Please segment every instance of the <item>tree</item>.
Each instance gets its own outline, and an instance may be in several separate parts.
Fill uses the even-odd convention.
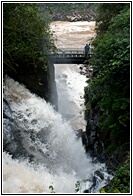
[[[44,12],[43,18],[41,14],[40,16],[39,9],[39,4],[31,3],[4,3],[3,6],[3,55],[4,73],[8,72],[9,71],[16,70],[16,67],[25,65],[26,66],[32,66],[36,64],[36,61],[42,61],[43,65],[45,64],[45,60],[44,55],[47,55],[48,51],[53,45],[50,35],[48,17],[46,17]]]
[[[96,14],[97,12],[96,19],[96,23],[97,29],[96,27],[97,35],[97,36],[101,36],[99,35],[106,33],[106,31],[108,28],[110,24],[112,18],[114,17],[121,12],[121,10],[128,8],[129,8],[129,4],[125,3],[99,3],[101,4],[97,4],[96,9]]]
[[[94,76],[92,81],[86,89],[86,97],[88,96],[92,103],[99,106],[99,127],[102,138],[106,148],[106,152],[110,154],[117,147],[121,145],[126,142],[130,142],[130,78],[130,13],[129,4],[124,5],[118,5],[116,7],[121,9],[110,10],[111,7],[112,9],[116,4],[111,5],[107,6],[107,10],[105,10],[103,19],[105,19],[106,14],[112,12],[116,14],[110,14],[110,21],[108,17],[108,23],[102,21],[97,28],[97,36],[93,43],[95,47],[94,50],[94,57],[91,62],[94,66]],[[105,5],[101,5],[101,7],[105,7]]]

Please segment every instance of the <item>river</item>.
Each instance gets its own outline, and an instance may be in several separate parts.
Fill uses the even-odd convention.
[[[43,99],[33,94],[22,85],[7,76],[4,82],[4,91],[3,96],[8,103],[5,108],[5,113],[8,118],[4,122],[3,127],[5,132],[4,139],[7,140],[11,140],[10,149],[16,153],[14,158],[8,153],[4,152],[3,157],[3,193],[21,194],[28,193],[32,194],[36,193],[75,193],[76,188],[78,193],[82,193],[86,189],[92,187],[91,192],[97,193],[106,182],[109,176],[106,171],[105,165],[98,163],[94,164],[89,156],[86,156],[84,148],[82,144],[81,138],[77,138],[75,131],[80,128],[84,129],[85,125],[83,115],[79,117],[79,112],[83,111],[83,104],[84,100],[82,99],[84,87],[86,84],[86,77],[79,73],[79,68],[75,65],[69,66],[55,65],[55,75],[59,100],[59,112],[55,111],[53,107]],[[65,22],[56,22],[51,24],[51,29],[56,31],[56,35],[60,37],[56,42],[59,47],[66,43],[63,47],[82,47],[86,41],[90,40],[92,35],[89,34],[90,30],[87,22],[76,22],[71,23]],[[104,176],[104,180],[97,178],[97,182],[95,187],[93,187],[94,173],[96,170],[100,170]],[[75,40],[71,37],[71,33],[62,34],[68,31],[73,32]],[[11,125],[13,132],[12,134],[9,124]],[[94,29],[91,21],[91,28]],[[65,87],[66,91],[62,91]],[[74,29],[77,32],[74,34]],[[73,43],[77,43],[74,46]]]
[[[84,119],[84,98],[83,100],[84,94],[84,87],[87,85],[86,80],[89,78],[86,78],[86,68],[81,64],[55,64],[55,75],[58,97],[58,105],[59,111],[62,115],[64,118],[68,119],[74,130],[81,130],[85,131],[86,123]],[[52,22],[50,28],[51,26],[51,31],[53,32],[53,36],[55,40],[55,44],[57,48],[70,48],[81,49],[83,50],[86,43],[91,43],[91,41],[95,36],[95,21],[88,22],[86,21],[82,22],[78,21],[79,22],[56,21],[58,22]],[[81,70],[81,66],[84,74],[80,74]]]
[[[82,49],[85,45],[87,43],[91,43],[91,41],[95,36],[96,35],[95,30],[95,21],[87,22],[88,21],[80,22],[72,22],[62,21],[58,21],[56,22],[52,22],[51,25],[51,29],[53,33],[55,40],[55,44],[57,47],[58,48],[80,48]]]

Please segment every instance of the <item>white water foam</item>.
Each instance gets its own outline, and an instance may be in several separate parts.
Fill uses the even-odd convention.
[[[83,65],[69,64],[55,64],[55,77],[57,89],[58,97],[58,105],[59,111],[62,115],[65,118],[69,120],[72,127],[76,130],[82,129],[84,132],[86,127],[86,122],[84,118],[84,109],[85,111],[84,102],[84,87],[87,85],[86,80],[87,80],[85,75],[81,75],[80,72],[81,70],[78,68],[80,67],[84,68]]]
[[[12,117],[15,122],[19,125],[19,129],[22,129],[20,133],[22,137],[22,142],[23,146],[29,154],[34,155],[34,163],[28,163],[28,161],[22,157],[18,159],[14,159],[6,153],[4,153],[3,158],[3,193],[50,193],[51,191],[48,186],[52,185],[56,193],[75,193],[75,184],[77,180],[81,180],[87,178],[92,175],[94,171],[98,169],[102,165],[98,164],[93,165],[90,158],[85,156],[85,152],[80,139],[77,139],[73,130],[69,124],[64,120],[62,118],[60,114],[54,111],[53,107],[44,100],[31,93],[22,85],[7,77],[4,83],[4,96],[8,102],[11,108],[12,112]],[[31,129],[34,134],[34,140],[31,139]],[[37,137],[37,134],[40,134],[41,138]]]

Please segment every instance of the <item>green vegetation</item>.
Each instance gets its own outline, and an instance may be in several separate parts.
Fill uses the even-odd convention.
[[[49,28],[49,23],[47,11],[43,12],[41,10],[40,4],[28,3],[3,3],[3,58],[3,67],[4,73],[6,73],[10,71],[15,71],[17,67],[22,66],[28,66],[32,67],[39,63],[46,67],[46,63],[47,59],[45,56],[46,56],[48,51],[52,46],[53,48],[53,42],[51,39]]]
[[[106,25],[106,31],[105,28],[103,17],[101,23],[98,19],[97,31],[98,33],[96,38],[93,42],[94,48],[94,57],[91,62],[93,66],[94,70],[94,75],[93,79],[85,90],[86,105],[89,105],[90,101],[94,106],[97,105],[99,106],[99,127],[102,138],[106,145],[106,151],[113,143],[112,149],[118,147],[124,143],[130,140],[129,134],[130,136],[130,11],[126,3],[122,10],[114,13],[113,17],[110,15],[110,20]],[[104,19],[105,19],[108,12],[113,11],[114,4],[105,4],[107,5],[101,4],[99,9],[101,9],[103,5],[104,10],[106,8],[105,12]],[[86,116],[90,113],[86,110]],[[107,144],[106,139],[108,142]]]
[[[130,159],[128,155],[126,162],[116,171],[116,172],[115,176],[111,182],[106,186],[99,191],[102,193],[129,193],[130,191]]]
[[[97,35],[95,39],[92,43],[94,47],[94,56],[90,62],[93,66],[94,72],[93,78],[85,90],[86,112],[86,119],[89,119],[90,117],[91,108],[97,108],[98,124],[98,129],[105,147],[107,157],[113,154],[115,150],[124,144],[130,142],[130,4],[128,3],[105,3],[101,4],[98,4],[97,7],[96,27]],[[116,171],[116,175],[111,184],[108,190],[102,188],[101,192],[129,192],[130,182],[129,176],[130,174],[130,166],[129,162],[122,166]]]
[[[50,185],[49,188],[51,191],[51,193],[55,193],[53,185]]]

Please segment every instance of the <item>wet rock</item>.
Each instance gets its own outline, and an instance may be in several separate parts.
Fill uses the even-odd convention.
[[[82,137],[82,133],[83,131],[84,130],[80,129],[75,131],[76,133],[77,138],[81,138]]]
[[[98,170],[97,170],[93,173],[98,176],[102,179],[104,179],[104,174],[102,173]]]
[[[15,152],[14,151],[16,148],[15,144],[13,148],[13,143],[14,137],[12,131],[11,125],[12,121],[12,112],[10,107],[7,101],[4,98],[3,103],[3,149],[8,151],[9,148],[11,152]]]
[[[93,176],[92,181],[92,185],[89,190],[91,192],[93,188],[95,188],[97,184],[97,180],[96,176]]]
[[[15,155],[17,147],[17,144],[13,141],[9,143],[5,146],[5,143],[4,146],[4,151],[6,151],[13,155]]]
[[[4,117],[3,122],[3,137],[4,145],[8,144],[9,143],[13,140],[13,135],[11,129],[11,124],[9,119],[5,119]]]
[[[3,117],[6,118],[11,119],[12,116],[12,112],[10,107],[9,104],[6,99],[3,99]]]
[[[82,71],[80,71],[80,74],[83,75],[85,73]]]
[[[81,135],[82,139],[82,143],[85,147],[85,150],[88,145],[88,139],[86,133],[87,132],[82,132]]]
[[[89,190],[84,190],[83,193],[89,193]]]

